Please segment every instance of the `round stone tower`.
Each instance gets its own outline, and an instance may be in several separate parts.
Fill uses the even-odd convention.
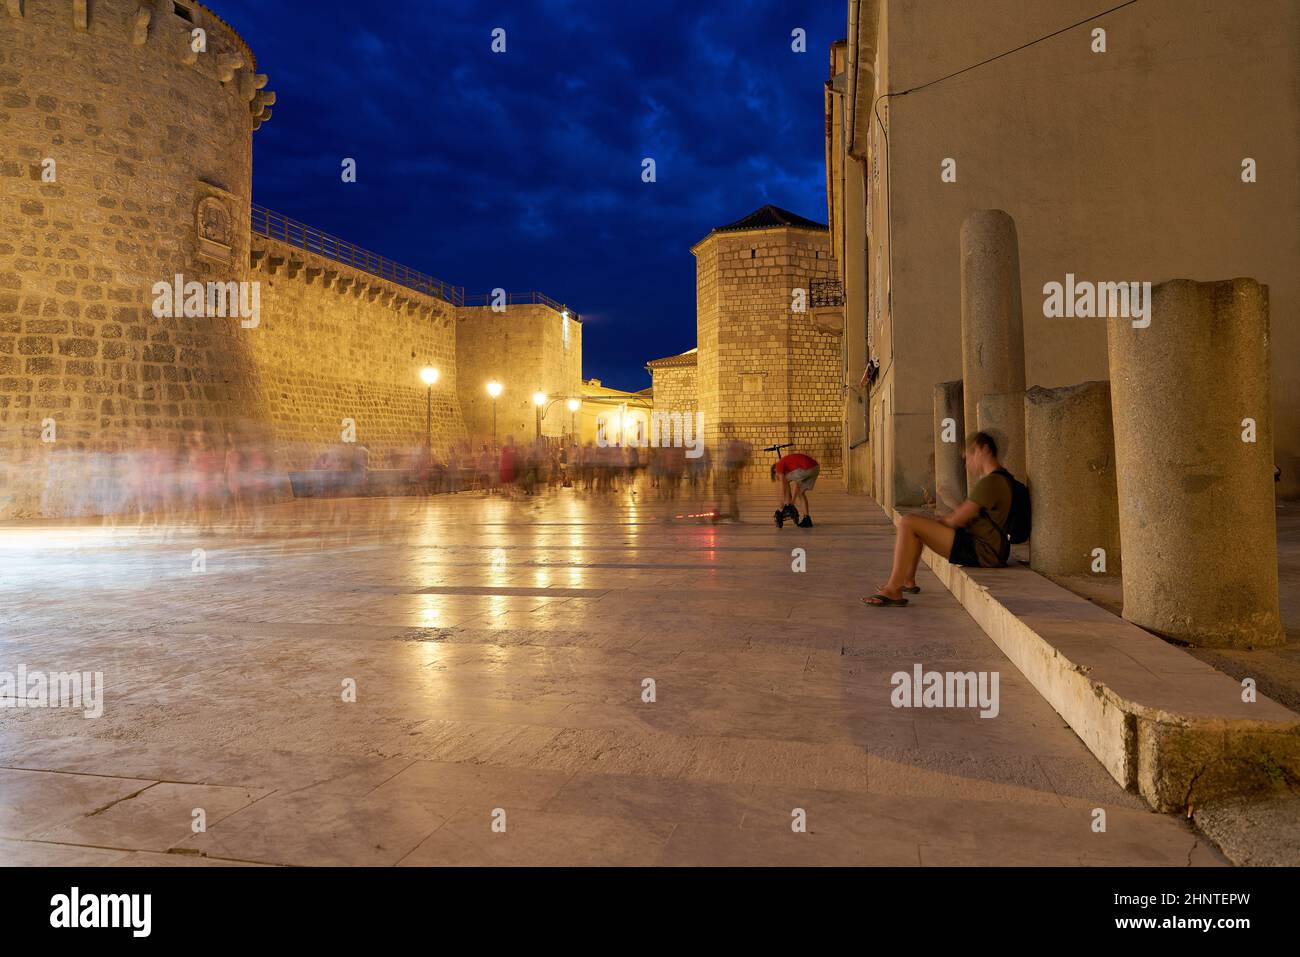
[[[0,464],[0,514],[28,514],[46,474],[44,463],[59,449],[110,450],[143,443],[167,445],[188,431],[203,430],[211,440],[266,418],[247,338],[257,333],[250,307],[257,301],[249,282],[251,134],[268,116],[273,99],[247,45],[228,24],[194,0],[0,0],[0,320]],[[191,283],[189,301],[172,302],[178,284]]]

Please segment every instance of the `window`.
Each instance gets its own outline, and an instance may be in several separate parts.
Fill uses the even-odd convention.
[[[756,257],[756,248],[751,248],[751,259],[757,258]]]
[[[178,3],[173,4],[175,15],[189,22],[194,23],[194,18],[192,12],[187,8]]]

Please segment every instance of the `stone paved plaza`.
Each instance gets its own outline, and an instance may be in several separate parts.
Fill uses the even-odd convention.
[[[691,517],[701,503],[644,501],[649,492],[604,499],[571,490],[512,500],[475,493],[389,500],[301,501],[265,507],[246,531],[37,526],[0,528],[0,671],[103,671],[106,685],[102,718],[63,709],[0,709],[0,864],[542,865],[742,865],[1217,864],[1223,859],[1180,818],[1152,813],[1112,781],[1091,754],[924,567],[910,609],[866,609],[858,598],[885,577],[893,529],[879,508],[824,481],[812,497],[817,528],[775,530],[765,481],[742,497],[743,522],[713,525]],[[972,709],[894,709],[889,676],[921,663],[926,669],[1000,671],[1000,714],[987,720]],[[807,572],[791,571],[793,547],[807,548]],[[1107,811],[1106,833],[1093,833],[1094,807]],[[791,827],[797,808],[806,812],[806,834]],[[654,679],[655,701],[642,701],[645,678]],[[207,831],[194,833],[195,809],[202,809]],[[343,701],[346,681],[355,681],[356,702]]]

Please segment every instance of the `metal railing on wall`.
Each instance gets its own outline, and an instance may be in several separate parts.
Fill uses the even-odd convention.
[[[534,291],[523,293],[505,293],[504,300],[504,305],[521,304],[536,304],[545,305],[575,321],[581,321],[580,315],[565,305],[540,292]],[[462,304],[468,306],[488,306],[497,301],[493,294],[487,294],[466,296]]]
[[[348,265],[397,284],[444,300],[458,307],[465,304],[464,288],[447,284],[442,281],[285,216],[254,203],[251,207],[252,233],[280,241],[337,262]]]

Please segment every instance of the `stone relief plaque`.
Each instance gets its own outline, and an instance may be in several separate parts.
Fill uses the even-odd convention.
[[[199,242],[199,252],[200,256],[225,264],[231,263],[233,257],[231,243],[232,230],[229,210],[218,198],[209,196],[199,202],[196,217],[196,225]]]
[[[233,197],[224,191],[208,183],[200,182],[198,186],[198,196],[195,209],[195,226],[197,241],[197,253],[200,258],[223,265],[231,265],[234,259],[235,234]]]

